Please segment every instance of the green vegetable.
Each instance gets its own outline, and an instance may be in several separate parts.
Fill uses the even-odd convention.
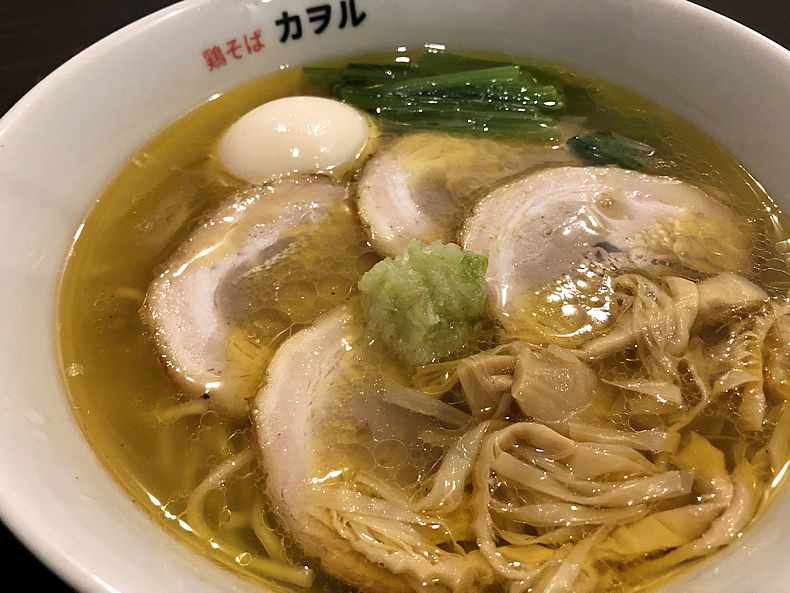
[[[341,68],[306,68],[303,72],[311,83],[330,85],[334,95],[346,102],[380,117],[383,127],[394,129],[404,128],[445,131],[453,133],[547,140],[557,136],[553,130],[558,114],[566,106],[562,91],[558,84],[539,82],[522,66],[511,63],[470,58],[440,51],[427,51],[414,63],[381,65],[353,63]]]
[[[487,294],[485,278],[487,256],[465,251],[455,244],[443,244],[439,241],[427,245],[413,239],[402,254],[395,258],[387,258],[377,264],[363,276],[359,283],[369,328],[374,337],[382,340],[404,361],[419,365],[460,356],[469,348],[476,348],[482,332],[482,317]]]
[[[581,158],[594,163],[605,164],[614,164],[626,169],[642,171],[649,162],[654,153],[654,149],[648,145],[613,133],[598,132],[582,136],[575,136],[569,139],[567,143]]]
[[[350,63],[343,68],[321,67],[303,67],[303,73],[309,82],[313,84],[326,84],[335,85],[352,83],[356,85],[370,85],[405,78],[414,74],[411,66],[402,64],[372,64]]]

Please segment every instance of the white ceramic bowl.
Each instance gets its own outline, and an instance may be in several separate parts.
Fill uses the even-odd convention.
[[[787,140],[790,136],[790,53],[745,28],[682,0],[398,0],[356,0],[359,25],[333,23],[320,35],[315,34],[304,13],[313,0],[196,0],[176,5],[125,28],[79,55],[40,84],[0,121],[0,263],[4,287],[0,301],[0,511],[3,521],[48,565],[80,591],[125,593],[251,591],[257,589],[180,546],[157,528],[108,475],[80,435],[56,369],[54,319],[58,281],[65,254],[94,198],[122,163],[146,140],[185,111],[244,81],[280,67],[374,50],[433,43],[556,61],[644,94],[682,115],[728,147],[786,209],[790,210],[790,172]],[[790,590],[790,568],[782,556],[790,544],[790,492],[786,492],[740,541],[661,591],[692,593],[776,593]],[[251,34],[260,28],[265,49],[211,70],[204,50]],[[283,11],[303,18],[303,38],[280,42]],[[341,0],[327,0],[338,14]]]

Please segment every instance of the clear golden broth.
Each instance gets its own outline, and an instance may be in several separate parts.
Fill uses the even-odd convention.
[[[220,134],[239,116],[263,102],[285,96],[317,92],[305,84],[299,70],[286,70],[252,82],[210,101],[181,118],[144,146],[115,177],[92,208],[66,262],[60,299],[59,332],[63,370],[74,411],[91,446],[135,502],[176,539],[247,577],[258,580],[253,561],[264,554],[249,526],[250,513],[262,508],[268,523],[277,526],[260,495],[261,477],[253,463],[209,498],[204,519],[213,530],[210,534],[191,532],[185,512],[188,495],[220,461],[251,446],[250,429],[226,422],[210,411],[171,422],[159,419],[184,398],[171,382],[148,339],[138,313],[154,271],[205,215],[242,185],[217,171],[210,154]],[[673,176],[722,189],[733,198],[735,207],[752,219],[765,219],[772,202],[744,168],[714,141],[674,115],[644,99],[601,82],[573,77],[596,92],[598,103],[608,107],[597,115],[597,127],[636,136],[662,135]],[[766,236],[759,279],[774,295],[790,287],[787,267],[770,245],[785,234],[778,228],[775,236]],[[360,232],[352,232],[346,248],[358,254],[362,273],[376,261]],[[330,588],[332,580],[321,576],[313,587],[317,590]],[[329,277],[324,289],[331,293],[337,288]],[[391,60],[395,56],[375,56],[375,60]],[[341,286],[347,295],[354,286]]]

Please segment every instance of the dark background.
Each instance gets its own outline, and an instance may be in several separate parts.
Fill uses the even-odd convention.
[[[174,3],[173,0],[0,0],[0,115],[4,113],[31,88],[53,70],[83,49],[115,30],[145,15]],[[785,0],[697,0],[696,2],[744,24],[790,49],[790,3]],[[0,544],[10,552],[3,557],[3,564],[20,577],[20,587],[30,591],[56,593],[74,593],[71,589],[54,576],[17,542],[13,535],[0,524]]]

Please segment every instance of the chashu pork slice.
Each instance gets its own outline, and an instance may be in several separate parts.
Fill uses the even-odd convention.
[[[286,334],[291,323],[287,312],[279,311],[273,298],[270,304],[254,302],[257,294],[271,291],[272,280],[261,273],[290,257],[316,228],[346,197],[346,187],[324,175],[288,176],[264,186],[257,186],[241,191],[207,218],[176,250],[150,285],[141,313],[159,353],[173,378],[190,398],[209,397],[212,409],[238,422],[248,422],[248,400],[259,388],[267,357],[261,344],[232,348],[231,343],[242,320],[257,328],[263,326],[275,333]]]
[[[412,238],[427,244],[437,240],[447,243],[454,241],[458,225],[484,189],[514,175],[548,165],[579,164],[578,159],[571,154],[564,143],[556,146],[538,145],[481,138],[457,137],[442,133],[420,132],[399,137],[368,161],[361,173],[357,187],[357,203],[360,217],[368,229],[371,243],[380,254],[393,257],[401,253]]]
[[[617,304],[611,296],[611,275],[633,270],[655,277],[683,273],[702,277],[721,273],[749,273],[753,239],[744,220],[722,202],[687,182],[664,176],[654,176],[612,167],[559,167],[531,173],[497,187],[477,203],[459,231],[459,241],[464,249],[490,255],[486,277],[489,288],[489,303],[507,330],[520,335],[523,339],[573,345],[608,325]]]
[[[381,555],[381,547],[367,537],[364,514],[373,512],[372,540],[386,531],[389,522],[395,539],[402,528],[397,518],[405,509],[382,500],[370,499],[358,485],[376,481],[384,491],[402,491],[399,476],[410,471],[425,475],[435,463],[428,453],[434,445],[423,441],[423,435],[438,430],[437,421],[424,413],[418,413],[395,403],[391,395],[402,395],[402,388],[393,387],[380,373],[386,355],[377,354],[365,337],[360,306],[353,300],[321,316],[313,325],[293,335],[281,345],[268,367],[266,383],[250,405],[261,467],[266,477],[266,490],[273,508],[290,537],[329,574],[371,593],[414,593],[409,581],[412,563],[406,550]],[[344,524],[344,512],[360,522],[354,528]],[[386,569],[387,558],[396,564]]]

